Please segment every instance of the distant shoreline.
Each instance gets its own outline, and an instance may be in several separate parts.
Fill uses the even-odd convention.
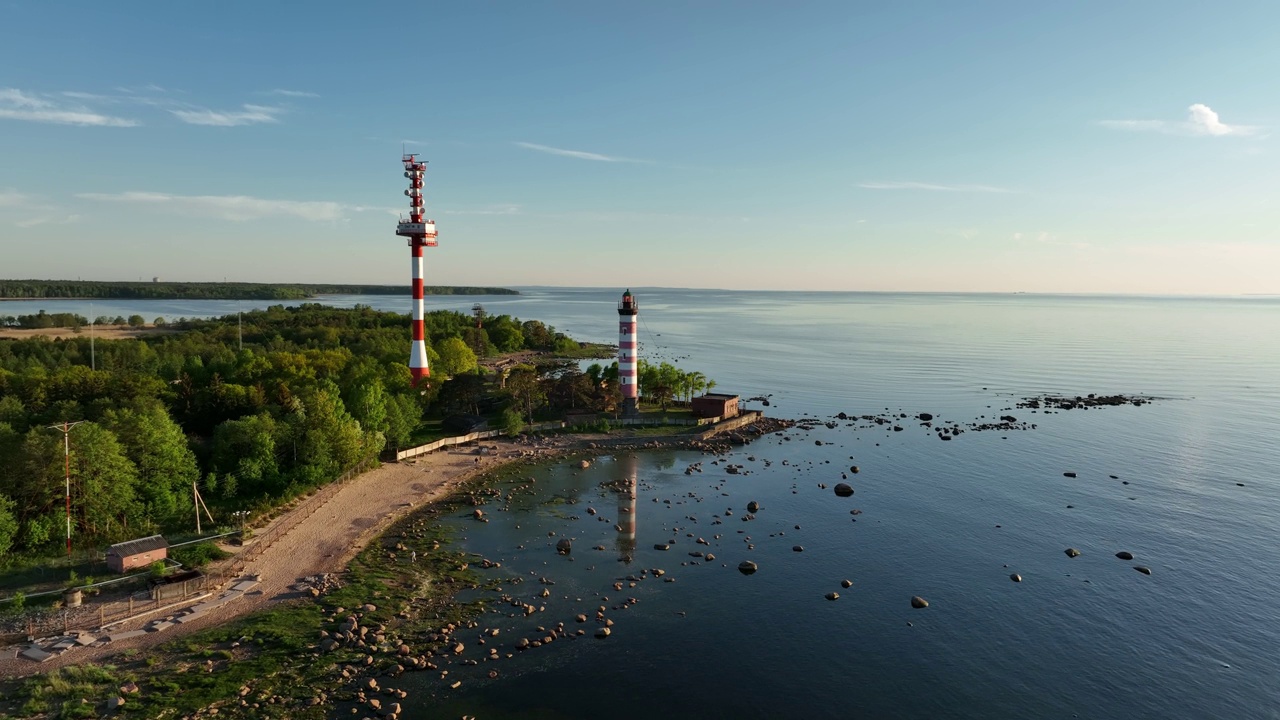
[[[156,279],[150,282],[134,282],[63,280],[0,280],[0,300],[65,300],[80,301],[103,300],[245,300],[286,302],[313,300],[321,296],[331,295],[410,296],[411,286],[314,283],[169,282]],[[519,291],[497,287],[448,286],[428,286],[423,288],[425,294],[433,296],[469,295],[519,295]]]

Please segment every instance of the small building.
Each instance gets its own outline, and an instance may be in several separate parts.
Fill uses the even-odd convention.
[[[109,570],[118,573],[124,573],[137,568],[148,566],[157,561],[161,561],[167,558],[168,543],[163,536],[154,535],[149,537],[118,543],[109,547],[106,553],[106,560]]]
[[[694,414],[702,418],[720,417],[727,418],[737,416],[739,411],[738,405],[739,401],[739,395],[715,393],[707,393],[699,397],[693,398],[691,407]]]

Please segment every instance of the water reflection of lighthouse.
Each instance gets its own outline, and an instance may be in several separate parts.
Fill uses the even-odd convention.
[[[638,460],[635,454],[629,454],[620,458],[616,466],[619,470],[619,475],[614,485],[614,490],[617,496],[617,513],[618,521],[616,527],[618,533],[616,545],[620,561],[630,564],[635,555],[637,523],[636,513],[637,507],[637,488]]]

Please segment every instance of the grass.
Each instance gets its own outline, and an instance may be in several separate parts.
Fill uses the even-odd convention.
[[[335,630],[341,618],[336,609],[349,610],[372,602],[378,609],[365,613],[363,624],[380,623],[415,647],[427,647],[426,632],[448,622],[459,622],[479,614],[482,605],[455,603],[454,591],[482,583],[481,577],[467,566],[470,558],[450,549],[448,532],[430,520],[431,514],[455,512],[467,490],[430,508],[425,515],[410,515],[397,522],[354,559],[342,578],[344,586],[316,600],[301,599],[147,650],[120,653],[111,664],[81,664],[25,679],[0,681],[0,717],[45,716],[55,718],[99,717],[108,699],[120,694],[119,686],[133,680],[141,689],[136,695],[127,695],[119,717],[178,717],[216,706],[220,717],[321,719],[334,713],[333,704],[312,706],[306,703],[323,690],[333,699],[343,703],[351,693],[341,688],[341,666],[360,662],[367,650],[343,648],[327,654],[317,648],[320,629]],[[395,664],[393,656],[373,652],[377,660],[367,671],[376,675]],[[247,707],[240,707],[242,687],[248,687]],[[408,549],[417,551],[417,563],[407,563]],[[268,704],[269,697],[283,700]]]

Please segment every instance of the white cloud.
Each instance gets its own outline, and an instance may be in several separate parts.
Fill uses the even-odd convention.
[[[1105,120],[1098,123],[1104,126],[1125,130],[1158,132],[1175,135],[1212,136],[1252,136],[1258,134],[1260,128],[1255,126],[1237,125],[1229,125],[1221,121],[1219,114],[1203,103],[1195,103],[1188,108],[1188,120],[1180,122],[1157,120]]]
[[[225,127],[264,123],[275,123],[279,121],[278,116],[284,112],[284,108],[249,104],[244,104],[241,111],[216,111],[204,108],[192,110],[170,110],[170,112],[181,120],[189,124]]]
[[[497,205],[488,207],[472,209],[442,210],[440,214],[447,215],[516,215],[521,214],[521,210],[519,206],[515,205]]]
[[[329,222],[345,219],[347,211],[375,210],[373,208],[353,207],[334,202],[322,201],[299,201],[266,199],[247,196],[188,196],[136,191],[120,193],[88,193],[76,194],[78,198],[93,201],[157,206],[170,211],[234,221],[246,221],[270,218],[288,217],[310,221]]]
[[[1011,237],[1015,241],[1022,241],[1027,240],[1043,244],[1070,247],[1077,249],[1086,249],[1092,247],[1089,243],[1077,241],[1072,241],[1060,239],[1057,235],[1042,230],[1032,235],[1025,234],[1021,232],[1014,232]]]
[[[266,91],[262,94],[296,98],[320,98],[319,94],[313,92],[284,89],[273,89],[275,90]]]
[[[952,185],[916,182],[883,181],[885,182],[867,182],[859,183],[858,187],[866,189],[885,190],[916,190],[958,192],[1007,193],[1013,193],[1017,191],[993,186],[964,184]]]
[[[11,190],[0,190],[0,207],[25,207],[34,202],[34,198],[30,195]]]
[[[596,153],[558,148],[527,142],[514,142],[517,146],[550,154],[581,159],[602,162],[648,163],[648,161],[622,157],[605,155]]]
[[[134,120],[101,114],[83,106],[65,104],[40,95],[29,93],[13,88],[0,88],[0,118],[54,124],[109,127],[131,127],[140,124]]]

